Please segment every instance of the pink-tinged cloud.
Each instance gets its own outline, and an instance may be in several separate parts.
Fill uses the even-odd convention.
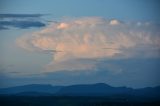
[[[118,21],[118,20],[114,19],[110,21],[110,25],[117,25],[121,23]]]
[[[137,57],[146,58],[150,58],[159,56],[160,46],[160,32],[154,24],[149,24],[137,22],[133,23],[129,22],[122,22],[115,19],[113,20],[109,20],[98,17],[85,17],[83,18],[71,19],[68,21],[63,21],[59,23],[52,23],[45,28],[41,30],[21,37],[17,39],[17,44],[23,48],[28,50],[35,51],[53,51],[53,60],[50,64],[50,69],[55,71],[62,70],[76,70],[82,69],[82,70],[95,68],[96,63],[92,62],[85,64],[77,60],[82,59],[99,59],[108,58],[112,59],[127,58],[133,58]]]

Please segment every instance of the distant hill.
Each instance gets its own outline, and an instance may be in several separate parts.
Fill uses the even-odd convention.
[[[30,84],[32,85],[17,86],[16,87],[2,88],[0,90],[0,94],[6,94],[11,95],[20,93],[23,94],[21,93],[27,94],[27,92],[34,93],[32,92],[37,93],[35,92],[40,93],[44,93],[53,94],[59,91],[63,86],[56,86],[41,84]]]
[[[95,84],[90,84],[78,85],[74,85],[61,88],[56,94],[58,95],[62,95],[65,96],[63,95],[72,96],[78,96],[76,95],[81,96],[101,96],[121,94],[132,92],[133,89],[132,88],[120,87],[113,87],[103,83],[99,83]]]
[[[129,88],[125,87],[113,87],[104,83],[98,83],[96,84],[83,84],[67,86],[54,86],[50,85],[34,84],[21,86],[6,88],[1,88],[0,90],[0,94],[3,95],[8,95],[25,96],[100,96],[117,97],[132,97],[137,98],[135,97],[152,98],[160,98],[160,86],[156,87],[150,87],[138,89]]]

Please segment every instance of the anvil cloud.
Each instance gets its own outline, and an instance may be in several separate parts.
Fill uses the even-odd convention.
[[[100,59],[118,59],[123,58],[121,59],[128,58],[154,58],[159,56],[160,50],[160,36],[159,25],[149,22],[125,22],[114,19],[110,20],[108,19],[104,19],[100,17],[81,17],[83,18],[69,19],[67,20],[62,18],[61,22],[56,23],[51,21],[50,25],[38,31],[34,32],[30,34],[27,34],[17,39],[17,44],[26,50],[43,52],[44,51],[51,52],[53,55],[53,61],[48,65],[49,69],[54,71],[65,70],[81,70],[92,69],[96,67],[96,62],[93,60]],[[89,62],[84,63],[83,59]]]

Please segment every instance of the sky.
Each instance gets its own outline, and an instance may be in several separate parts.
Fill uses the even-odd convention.
[[[41,84],[64,85],[100,83],[105,83],[114,86],[124,86],[136,88],[151,87],[160,85],[160,55],[159,57],[160,49],[160,21],[159,8],[160,4],[159,0],[83,0],[13,0],[1,0],[0,3],[0,87],[6,87],[30,84]]]

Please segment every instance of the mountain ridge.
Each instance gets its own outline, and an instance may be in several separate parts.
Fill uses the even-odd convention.
[[[97,83],[93,84],[81,84],[65,86],[53,86],[49,84],[32,84],[20,86],[5,88],[0,88],[0,95],[8,95],[25,96],[110,96],[117,95],[119,96],[128,95],[140,97],[147,97],[160,98],[160,86],[154,87],[139,88],[135,89],[128,87],[114,87],[104,83]]]

